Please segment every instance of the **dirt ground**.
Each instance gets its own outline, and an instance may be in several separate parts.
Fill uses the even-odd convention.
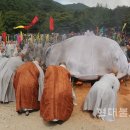
[[[77,100],[78,105],[74,107],[74,110],[69,120],[60,125],[58,124],[52,124],[44,122],[42,118],[40,116],[39,112],[40,111],[31,113],[28,117],[26,116],[24,115],[26,114],[18,115],[15,111],[15,103],[4,104],[0,104],[0,130],[46,130],[130,130],[130,81],[127,81],[127,85],[126,87],[124,83],[121,84],[120,90],[118,94],[118,99],[117,106],[118,116],[117,116],[115,121],[113,122],[106,122],[102,120],[94,118],[91,115],[91,113],[85,112],[82,111],[82,105],[84,101],[84,99],[90,88],[90,84],[84,84],[81,86],[76,86],[75,89]]]

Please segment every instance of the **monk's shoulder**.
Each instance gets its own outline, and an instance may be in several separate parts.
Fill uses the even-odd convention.
[[[56,69],[56,66],[54,65],[50,65],[48,66],[46,71],[52,70]]]

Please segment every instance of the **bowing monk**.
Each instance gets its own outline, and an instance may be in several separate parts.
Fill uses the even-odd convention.
[[[94,83],[86,97],[83,108],[83,110],[91,110],[93,111],[93,115],[94,117],[98,117],[104,120],[109,121],[113,121],[115,118],[114,113],[115,115],[114,111],[116,107],[117,93],[119,89],[120,85],[120,83],[117,77],[116,76],[118,71],[116,70],[112,70],[112,73],[106,74],[103,76],[102,76],[100,80]]]
[[[13,77],[16,70],[19,66],[23,64],[22,58],[23,59],[26,53],[26,50],[24,50],[16,57],[12,57],[8,59],[4,58],[2,64],[0,66],[0,101],[3,103],[7,103],[13,101],[15,101],[15,95],[13,85]]]
[[[40,66],[39,65],[40,59],[38,58],[36,58],[36,60],[32,62],[27,62],[18,68],[15,74],[14,79],[14,84],[16,99],[16,111],[20,114],[24,112],[25,112],[26,116],[28,116],[30,111],[37,110],[39,110],[40,105],[39,101],[40,101],[43,89],[43,81],[44,75],[42,70]]]
[[[70,74],[66,67],[65,63],[60,63],[59,66],[52,65],[48,67],[45,74],[44,83],[45,83],[44,86],[43,94],[41,99],[40,108],[40,114],[42,118],[46,121],[53,121],[58,123],[60,121],[64,121],[68,120],[71,115],[71,114],[73,110],[73,99],[74,95],[72,98],[73,93],[70,78]]]

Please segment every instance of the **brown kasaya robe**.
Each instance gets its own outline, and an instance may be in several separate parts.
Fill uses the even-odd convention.
[[[72,92],[72,88],[70,78],[70,73],[64,68],[60,66],[49,66],[47,69],[45,74],[44,85],[43,95],[42,96],[40,106],[40,113],[44,120],[47,121],[51,121],[55,119],[62,120],[60,121],[65,121],[70,117],[73,110],[73,105]]]
[[[16,111],[18,111],[22,109],[29,109],[38,110],[40,106],[40,103],[38,101],[38,87],[39,87],[38,83],[39,71],[36,66],[33,62],[28,62],[24,64],[18,68],[15,74],[14,79],[14,84],[16,99]]]

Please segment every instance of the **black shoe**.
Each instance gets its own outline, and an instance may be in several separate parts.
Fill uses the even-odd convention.
[[[1,104],[9,104],[9,102],[5,102],[1,101]]]
[[[60,120],[59,119],[56,123],[60,125],[64,123],[64,122]]]
[[[24,112],[21,110],[17,111],[18,114],[20,115]]]

